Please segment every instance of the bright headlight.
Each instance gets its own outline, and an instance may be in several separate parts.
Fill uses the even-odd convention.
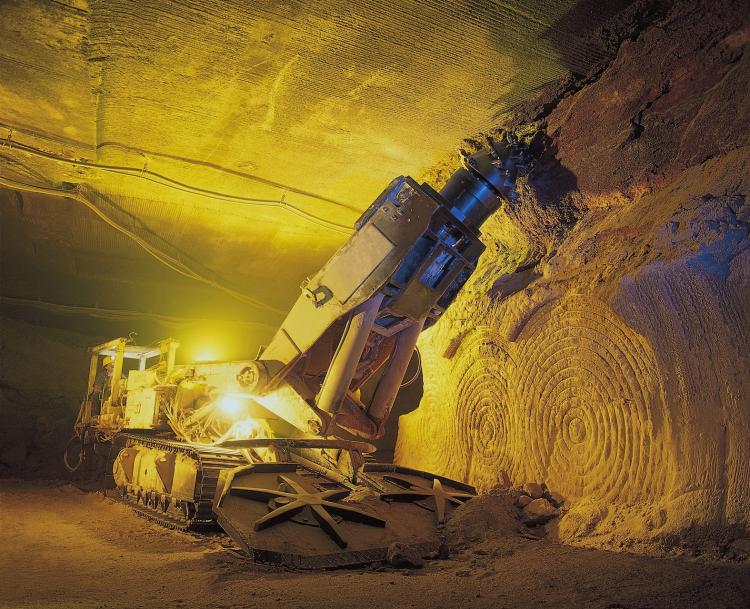
[[[242,409],[243,404],[241,398],[232,395],[228,395],[221,398],[219,402],[219,409],[224,413],[228,415],[237,415]]]

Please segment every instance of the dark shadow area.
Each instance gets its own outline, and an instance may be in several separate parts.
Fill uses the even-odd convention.
[[[615,26],[608,24],[613,18],[635,4],[646,5],[642,0],[610,0],[603,2],[599,0],[580,0],[570,10],[557,20],[541,35],[542,39],[550,41],[559,55],[562,64],[575,76],[585,76],[595,64],[605,58],[608,53],[608,46],[605,39],[601,34]],[[570,44],[573,39],[578,44]]]
[[[530,152],[533,158],[537,159],[528,178],[528,183],[535,195],[541,207],[554,206],[566,195],[578,189],[576,175],[558,160],[558,145],[554,138],[543,132],[539,132],[534,138],[530,146]]]
[[[496,108],[495,119],[507,112],[528,114],[528,105],[536,109],[536,115],[525,116],[525,120],[537,120],[550,113],[562,98],[578,89],[585,82],[601,72],[614,57],[623,41],[627,39],[633,40],[655,20],[666,15],[670,4],[667,0],[614,0],[610,2],[599,2],[595,0],[580,0],[537,37],[552,44],[561,67],[568,71],[568,76],[557,75],[546,79],[530,88],[523,87],[526,77],[522,74],[514,78],[512,91],[493,100],[492,107]],[[502,32],[497,39],[498,48],[502,49],[513,38]],[[521,65],[522,70],[528,66]]]
[[[558,61],[561,67],[575,75],[586,75],[608,55],[608,48],[595,33],[616,15],[632,4],[636,0],[615,0],[611,2],[598,2],[594,0],[581,0],[539,34],[535,27],[549,23],[549,16],[541,10],[527,5],[514,11],[496,4],[481,6],[478,10],[483,21],[495,25],[491,32],[493,43],[500,53],[513,57],[518,69],[512,78],[510,91],[492,100],[492,106],[499,114],[511,110],[563,76],[560,72],[548,69],[541,75],[535,57],[545,53],[544,46],[533,41],[551,42],[559,57]],[[528,57],[518,56],[519,49],[535,50]]]

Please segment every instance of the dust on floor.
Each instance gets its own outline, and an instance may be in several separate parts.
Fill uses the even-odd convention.
[[[750,563],[701,563],[682,558],[662,559],[575,548],[543,540],[533,541],[516,534],[490,539],[445,561],[431,561],[420,570],[354,569],[319,572],[293,571],[248,563],[223,535],[199,536],[170,531],[138,518],[126,507],[95,493],[85,493],[72,486],[49,482],[32,482],[0,479],[0,525],[4,538],[4,550],[0,555],[0,605],[2,609],[199,607],[218,609],[242,607],[313,608],[477,608],[569,607],[582,608],[747,608],[750,604]]]

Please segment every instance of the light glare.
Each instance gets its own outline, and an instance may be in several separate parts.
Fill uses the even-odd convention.
[[[219,407],[222,412],[228,415],[234,415],[238,414],[241,410],[243,405],[240,397],[233,395],[228,395],[221,398],[219,403]]]
[[[261,428],[257,422],[251,419],[246,419],[235,422],[230,429],[230,435],[236,439],[244,439],[257,437]]]
[[[211,351],[206,349],[207,350],[202,350],[197,353],[195,359],[196,362],[203,362],[216,361],[217,357],[215,353]]]

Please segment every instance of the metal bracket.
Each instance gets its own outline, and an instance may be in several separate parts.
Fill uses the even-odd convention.
[[[304,285],[301,290],[306,297],[311,300],[316,308],[322,306],[333,298],[333,292],[327,287],[322,285],[312,290]]]

